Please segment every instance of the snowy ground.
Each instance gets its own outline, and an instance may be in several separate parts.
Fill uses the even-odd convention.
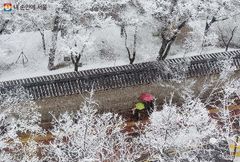
[[[51,71],[47,70],[48,56],[43,54],[42,44],[41,39],[39,32],[27,32],[23,33],[16,33],[8,35],[0,35],[0,81],[10,80],[24,78],[37,76],[53,74],[65,72],[69,72],[73,71],[73,66],[71,65],[55,70]],[[121,65],[127,64],[129,63],[126,50],[124,46],[124,40],[120,36],[119,27],[110,26],[109,28],[105,28],[94,32],[94,37],[91,38],[91,42],[88,46],[81,60],[83,67],[80,67],[79,70],[83,70],[88,69]],[[159,49],[160,41],[158,38],[153,38],[151,34],[145,34],[144,30],[153,30],[146,27],[138,32],[142,34],[138,41],[137,54],[135,63],[155,60]],[[66,44],[63,40],[59,39],[58,44],[59,49],[57,52],[55,63],[56,64],[63,62],[63,57],[69,53]],[[101,44],[103,41],[113,55],[104,58],[100,56],[99,51],[102,46]],[[27,64],[24,65],[18,62],[16,62],[22,50],[29,60]],[[178,54],[172,55],[167,58],[170,58],[197,55],[199,52],[194,52],[186,54],[179,52]],[[46,44],[48,45],[51,38],[51,35],[49,31],[45,31],[46,37]],[[128,29],[130,41],[129,42],[129,46],[132,43],[131,38],[132,36],[131,29]],[[224,51],[221,49],[213,49],[213,51],[208,52]],[[49,49],[47,45],[47,52]]]

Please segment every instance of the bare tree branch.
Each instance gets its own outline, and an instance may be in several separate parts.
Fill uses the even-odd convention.
[[[228,49],[232,40],[234,36],[234,34],[236,30],[238,27],[239,26],[236,26],[232,29],[230,29],[231,33],[230,37],[227,41],[226,38],[227,40],[227,35],[225,38],[224,33],[222,29],[219,28],[221,27],[218,27],[219,32],[221,39],[220,40],[224,43],[225,49],[225,51],[228,51]]]
[[[235,32],[238,27],[237,25],[236,28],[235,26],[231,33],[231,36],[228,42],[225,50],[228,51],[229,46],[233,38]]]
[[[135,28],[134,39],[133,47],[133,51],[131,55],[131,52],[127,44],[127,41],[128,37],[126,32],[126,28],[124,26],[123,30],[125,38],[125,48],[127,49],[128,57],[131,65],[132,64],[133,64],[135,60],[136,55],[136,51],[137,37],[137,30],[138,28],[136,24]]]

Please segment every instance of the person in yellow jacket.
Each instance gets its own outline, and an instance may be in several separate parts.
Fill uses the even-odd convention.
[[[134,107],[134,112],[133,113],[135,120],[139,120],[140,116],[140,112],[145,109],[145,107],[144,103],[141,102],[137,102]]]

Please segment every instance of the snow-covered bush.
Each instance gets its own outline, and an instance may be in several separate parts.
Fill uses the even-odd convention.
[[[179,106],[173,104],[171,100],[163,105],[163,110],[161,111],[155,112],[151,115],[150,120],[151,122],[147,128],[146,126],[145,132],[140,138],[143,144],[148,148],[154,158],[155,157],[169,161],[173,160],[179,161],[183,159],[187,159],[191,161],[197,161],[197,159],[205,160],[203,157],[201,158],[201,153],[208,144],[209,143],[208,139],[213,133],[216,130],[215,123],[211,121],[210,117],[208,116],[208,112],[201,100],[197,98],[193,99],[194,98],[187,97],[184,101],[183,105]],[[210,157],[210,151],[208,156]]]
[[[206,81],[203,86],[201,92],[196,94],[193,90],[193,84],[182,84],[184,87],[178,87],[177,91],[181,91],[180,97],[183,102],[181,105],[177,105],[172,102],[172,98],[163,105],[163,110],[155,112],[150,116],[150,123],[146,127],[143,134],[139,138],[139,140],[149,153],[149,159],[154,157],[163,161],[189,161],[194,162],[201,161],[216,161],[222,159],[233,160],[235,157],[230,156],[229,147],[230,142],[234,143],[233,137],[239,134],[240,123],[239,118],[239,113],[235,106],[239,103],[240,87],[240,80],[233,76],[235,67],[230,64],[231,60],[219,61],[219,67],[222,67],[222,71],[218,78],[208,82]],[[210,109],[216,109],[216,113],[217,117],[212,118]]]
[[[36,159],[36,153],[37,149],[36,148],[37,144],[30,138],[26,144],[24,144],[19,137],[29,134],[33,136],[37,134],[41,134],[43,133],[42,129],[38,125],[41,119],[38,111],[38,107],[32,100],[31,96],[22,88],[17,88],[12,90],[3,92],[0,93],[0,157],[3,157],[0,161],[20,161],[24,160],[31,161],[30,159]]]
[[[129,136],[121,131],[123,131],[124,122],[120,116],[109,113],[103,114],[97,114],[96,104],[91,93],[89,97],[85,98],[84,102],[80,109],[76,112],[72,113],[67,113],[61,114],[59,118],[54,118],[53,129],[50,131],[54,137],[54,139],[49,145],[45,145],[43,149],[43,159],[47,161],[132,161],[138,158],[139,154],[137,151],[137,144],[129,142]]]

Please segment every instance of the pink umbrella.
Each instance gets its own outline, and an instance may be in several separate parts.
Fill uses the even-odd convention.
[[[143,101],[150,102],[154,100],[154,96],[152,94],[148,93],[144,92],[146,93],[142,93],[139,98],[139,99]]]

